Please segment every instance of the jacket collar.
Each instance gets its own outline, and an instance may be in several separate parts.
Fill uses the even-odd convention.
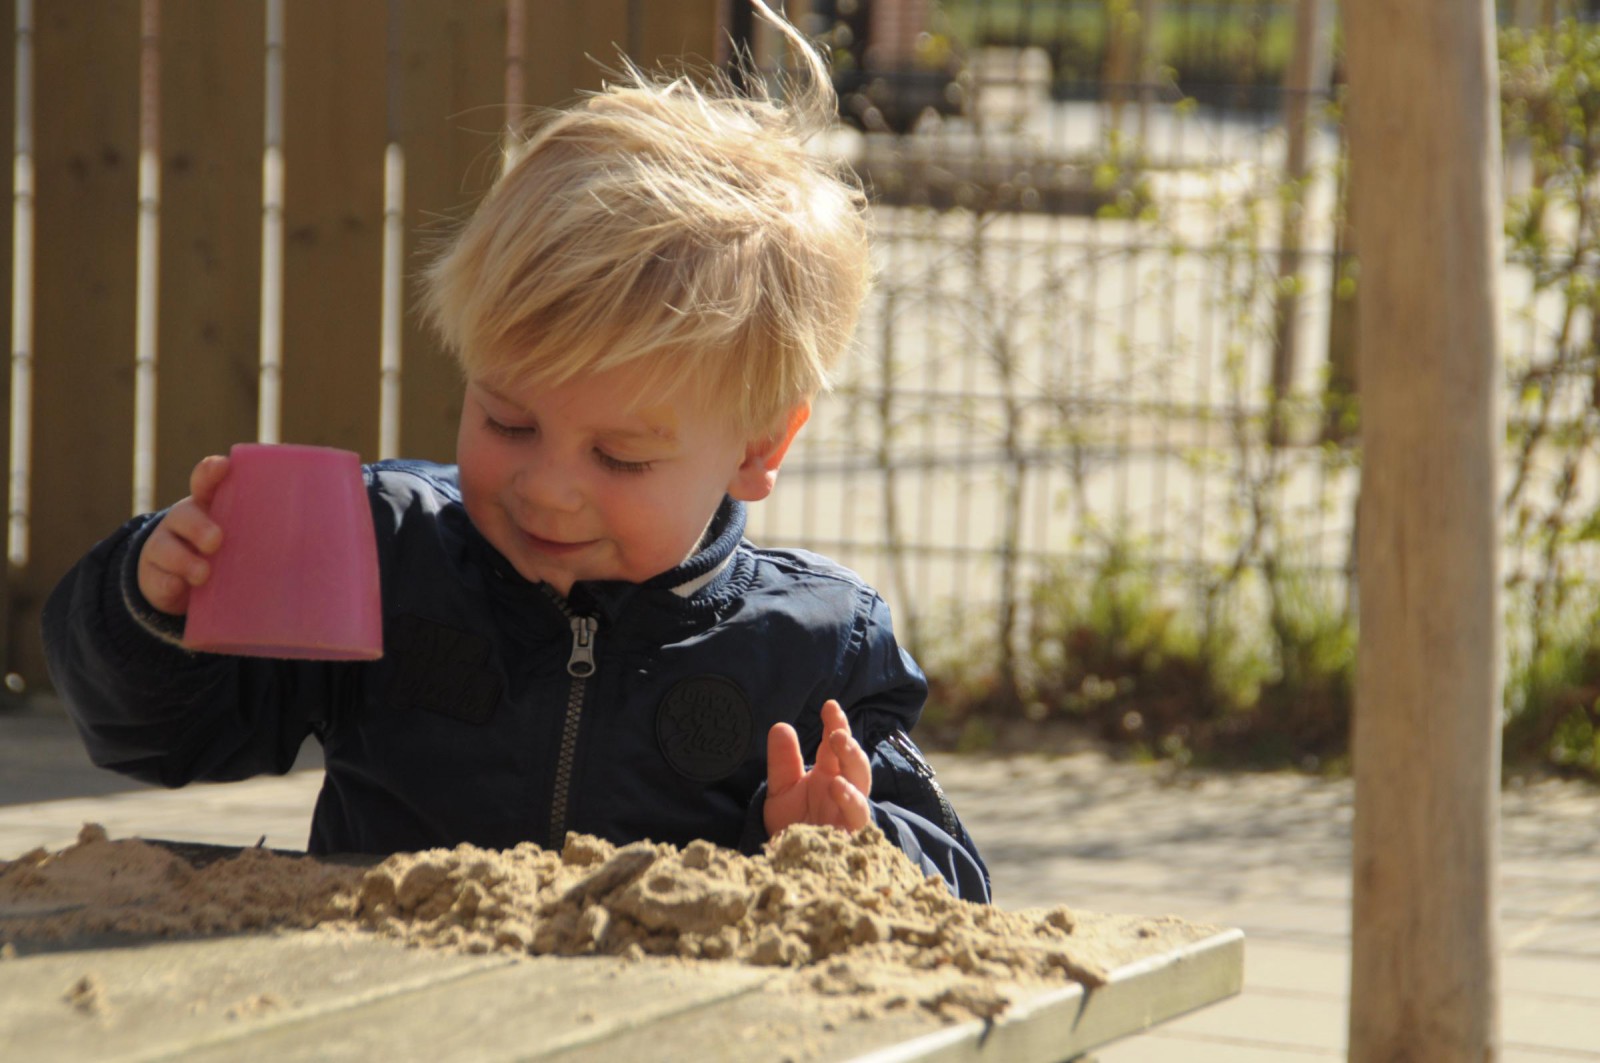
[[[673,612],[691,610],[726,597],[738,575],[735,557],[746,527],[747,511],[745,503],[725,495],[696,551],[679,566],[639,583],[616,580],[585,580],[574,583],[566,601],[579,614],[599,613],[614,618],[638,597]]]
[[[685,598],[692,597],[699,590],[713,583],[728,566],[743,535],[748,514],[744,503],[725,495],[705,532],[695,553],[678,567],[645,581],[642,586],[652,589],[665,588]]]

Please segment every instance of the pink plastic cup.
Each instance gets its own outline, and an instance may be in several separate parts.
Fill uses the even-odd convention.
[[[199,651],[255,656],[334,660],[371,660],[382,656],[382,616],[375,532],[357,453],[312,445],[240,444],[231,447],[229,471],[212,502],[211,515],[223,529],[223,545],[211,558],[211,577],[192,592],[185,628],[184,645]]]

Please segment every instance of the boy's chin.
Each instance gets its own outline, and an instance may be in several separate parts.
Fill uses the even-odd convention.
[[[545,584],[564,598],[568,595],[574,583],[578,581],[581,577],[569,572],[553,571],[546,569],[531,571],[523,571],[522,575],[532,582]]]

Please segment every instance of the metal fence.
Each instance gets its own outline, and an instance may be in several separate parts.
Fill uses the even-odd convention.
[[[846,55],[844,125],[829,146],[855,164],[875,196],[879,283],[860,333],[860,354],[806,431],[776,494],[759,508],[754,535],[824,550],[863,572],[885,592],[912,644],[954,639],[977,645],[1021,638],[1031,591],[1063,566],[1094,566],[1113,548],[1134,549],[1177,590],[1202,591],[1223,573],[1268,555],[1305,573],[1333,576],[1338,587],[1350,559],[1355,463],[1327,398],[1341,321],[1335,201],[1339,158],[1329,6],[1275,2],[1128,4],[1147,20],[1120,42],[1112,25],[1118,5],[1038,2],[946,3],[927,20],[918,51],[874,72],[870,5],[838,3],[812,29]]]

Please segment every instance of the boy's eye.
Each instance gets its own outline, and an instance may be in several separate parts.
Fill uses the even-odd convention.
[[[616,458],[596,448],[594,452],[601,465],[611,471],[622,473],[642,473],[647,471],[651,468],[653,463],[649,461],[627,461]]]
[[[485,422],[488,429],[496,434],[509,438],[523,438],[532,434],[537,430],[534,426],[526,426],[510,425],[499,421],[491,417],[486,417]]]

